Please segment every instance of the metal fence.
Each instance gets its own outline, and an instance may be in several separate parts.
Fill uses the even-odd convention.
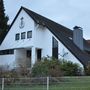
[[[41,77],[37,78],[1,78],[0,81],[0,90],[90,90],[90,77]]]

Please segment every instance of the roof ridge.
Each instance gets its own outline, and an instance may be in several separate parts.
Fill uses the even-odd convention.
[[[69,49],[72,54],[74,54],[75,57],[79,59],[79,60],[84,66],[87,65],[88,61],[90,61],[90,58],[88,54],[84,51],[83,51],[73,43],[73,41],[68,38],[71,37],[72,37],[73,33],[71,30],[63,26],[62,25],[55,22],[47,18],[32,11],[26,8],[23,9],[28,13],[28,16],[29,14],[31,18],[32,17],[37,23],[37,20],[41,21],[39,23],[40,25],[43,21],[44,22],[46,27],[61,41],[67,48],[68,49]]]
[[[72,31],[72,30],[63,25],[59,24],[59,23],[52,20],[46,17],[35,12],[27,8],[22,6],[22,8],[26,11],[27,10],[31,12],[40,16],[51,21],[60,26],[69,30],[70,30],[71,33]]]

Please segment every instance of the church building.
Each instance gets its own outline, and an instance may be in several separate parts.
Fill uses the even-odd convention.
[[[0,40],[0,65],[9,65],[15,67],[21,64],[25,65],[30,68],[39,60],[40,60],[44,57],[53,57],[59,59],[63,59],[71,61],[75,63],[77,63],[82,67],[87,65],[90,60],[90,43],[86,40],[83,37],[83,31],[81,27],[75,26],[72,30],[53,21],[47,18],[32,11],[24,7],[21,7],[14,19],[6,35],[1,39]]]

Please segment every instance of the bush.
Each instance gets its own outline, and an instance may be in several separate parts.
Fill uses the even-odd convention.
[[[85,71],[86,75],[88,75],[89,77],[90,73],[90,63],[89,61],[87,67],[85,67]]]
[[[83,74],[81,72],[82,70],[78,64],[74,63],[73,63],[70,61],[62,60],[58,60],[54,58],[45,58],[40,61],[36,63],[35,64],[32,69],[33,70],[27,69],[27,67],[20,65],[20,67],[18,68],[16,68],[12,70],[11,71],[7,65],[7,69],[4,65],[4,67],[0,67],[0,78],[17,78],[21,77],[19,78],[23,77],[21,78],[28,77],[32,77],[30,76],[37,77],[48,77],[46,76],[55,77],[59,77],[64,75],[65,76],[75,76]],[[88,74],[89,76],[90,74],[90,63],[87,70]]]
[[[46,58],[42,60],[43,61],[38,62],[33,66],[32,71],[32,76],[36,77],[34,76],[43,77],[49,76],[56,77],[57,77],[61,76],[62,73],[60,67],[60,62],[56,59],[50,59],[52,58],[48,59]]]
[[[63,60],[61,65],[61,69],[63,72],[64,76],[77,76],[82,74],[82,68],[77,64],[70,61]]]
[[[13,69],[11,70],[8,65],[3,65],[5,66],[0,66],[0,78],[17,78],[18,76],[17,77],[17,72]]]
[[[31,72],[30,68],[25,67],[27,66],[19,65],[19,67],[15,69],[17,73],[19,78],[23,77],[21,78],[30,77],[31,77]]]
[[[81,73],[82,69],[83,68],[79,68],[81,67],[77,64],[76,63],[72,63],[71,61],[62,60],[59,60],[52,58],[49,59],[45,58],[45,59],[39,62],[38,62],[33,66],[32,71],[32,76],[36,77],[37,76],[41,77],[41,76],[45,77],[46,76],[59,77],[63,75],[66,76],[74,76],[81,75],[82,71]]]

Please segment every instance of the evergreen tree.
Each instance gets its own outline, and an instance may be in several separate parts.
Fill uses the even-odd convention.
[[[3,0],[0,0],[0,29],[3,30],[7,31],[8,27],[7,23],[9,19],[6,15],[5,17],[5,12]]]
[[[9,19],[5,14],[5,12],[3,0],[0,0],[0,44],[1,44],[5,37],[8,31],[9,25],[7,23]]]

